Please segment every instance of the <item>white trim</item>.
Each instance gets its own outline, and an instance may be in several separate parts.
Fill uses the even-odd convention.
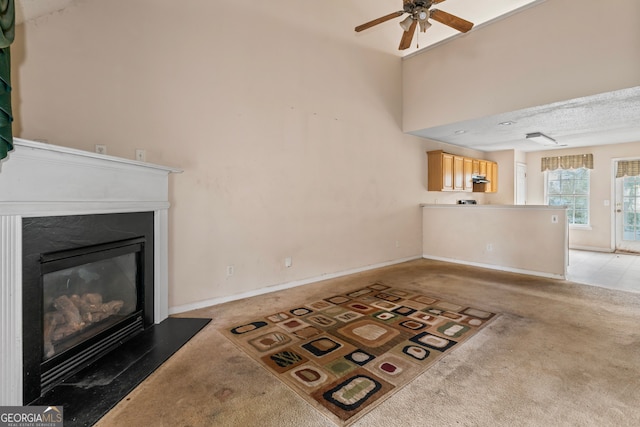
[[[13,142],[14,146],[23,147],[34,150],[34,154],[38,150],[47,151],[64,154],[64,162],[69,162],[69,155],[81,158],[79,159],[82,163],[82,158],[87,159],[98,159],[102,162],[110,162],[122,165],[131,165],[151,169],[156,169],[165,173],[182,173],[182,169],[170,167],[143,162],[112,156],[101,154],[60,146],[18,138],[13,138]],[[11,151],[8,156],[11,156]]]
[[[557,274],[549,273],[520,269],[488,264],[460,260],[443,257],[433,256],[425,254],[424,253],[423,258],[465,265],[490,269],[515,273],[531,275],[541,277],[556,279],[562,279],[566,280],[566,266],[565,269],[565,274],[561,275]]]
[[[0,216],[0,323],[2,327],[0,331],[0,376],[2,380],[0,384],[0,406],[22,406],[23,386],[22,303],[22,219],[18,216]]]
[[[238,294],[210,299],[193,303],[172,307],[168,310],[170,314],[175,314],[193,310],[217,305],[228,302],[261,295],[277,291],[289,289],[300,286],[311,284],[322,280],[326,280],[349,275],[388,266],[415,260],[423,258],[419,255],[371,265],[339,272],[326,274],[310,278],[269,286],[254,290]]]
[[[0,213],[3,215],[20,215],[24,217],[51,216],[83,215],[111,213],[146,212],[169,209],[170,205],[168,201],[143,201],[139,202],[131,201],[113,201],[99,202],[101,201],[74,202],[6,202],[0,201]]]
[[[640,160],[640,157],[634,156],[629,156],[627,157],[617,157],[611,159],[611,191],[610,204],[611,214],[610,227],[610,241],[611,251],[614,252],[617,248],[618,231],[616,221],[616,199],[617,193],[616,184],[617,162],[628,160]]]
[[[619,159],[615,158],[611,158],[611,178],[610,182],[611,184],[610,207],[610,247],[612,252],[614,252],[616,248],[617,243],[616,204],[617,193],[616,188],[616,166]]]
[[[520,162],[516,162],[516,172],[514,175],[514,204],[520,206],[526,206],[527,204],[528,196],[527,191],[528,169],[527,163]],[[520,188],[521,191],[524,192],[524,204],[518,204],[518,194],[519,196],[518,187],[518,168],[524,167],[525,174],[524,179],[524,188]]]
[[[569,229],[576,230],[590,231],[593,230],[592,226],[589,224],[569,224]]]
[[[158,324],[168,317],[169,272],[168,267],[169,254],[168,245],[168,209],[163,210],[154,211],[154,323]]]
[[[579,250],[597,252],[609,253],[613,253],[615,250],[611,248],[593,247],[591,246],[574,245],[570,246],[571,251],[572,250]]]

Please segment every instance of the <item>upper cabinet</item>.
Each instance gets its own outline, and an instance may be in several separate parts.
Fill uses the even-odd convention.
[[[473,159],[464,157],[463,160],[463,166],[464,184],[464,188],[473,190]]]
[[[428,191],[473,191],[472,184],[472,172],[464,157],[454,155],[438,150],[439,151],[428,152]]]
[[[439,174],[441,182],[439,185],[442,189],[442,191],[454,191],[454,156],[447,153],[443,153],[439,160],[441,173]]]
[[[496,162],[488,162],[487,173],[487,180],[491,181],[488,185],[489,189],[485,191],[493,193],[497,192],[498,188],[498,166]]]
[[[428,151],[428,182],[427,186],[429,191],[492,192],[497,192],[497,178],[498,170],[497,163],[485,160],[475,159],[443,152],[442,150]],[[474,177],[485,177],[490,183],[474,183]]]

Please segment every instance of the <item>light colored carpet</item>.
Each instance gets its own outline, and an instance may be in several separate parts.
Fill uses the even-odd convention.
[[[448,355],[477,333],[495,317],[495,313],[484,311],[465,302],[445,300],[439,296],[389,286],[381,281],[353,291],[339,292],[332,290],[323,299],[298,301],[296,305],[259,317],[249,312],[242,323],[231,328],[221,328],[220,332],[281,381],[287,384],[327,417],[341,427],[349,425],[409,383],[444,356]]]
[[[468,302],[501,315],[452,353],[441,359],[408,385],[358,420],[353,426],[513,426],[640,425],[640,295],[560,281],[425,260],[419,260],[186,313],[187,317],[213,317],[212,322],[101,420],[97,427],[144,425],[169,426],[328,426],[334,424],[222,336],[217,329],[239,324],[250,309],[257,317],[290,307],[302,299],[319,299],[329,291],[342,292],[358,289],[378,279],[394,286]]]

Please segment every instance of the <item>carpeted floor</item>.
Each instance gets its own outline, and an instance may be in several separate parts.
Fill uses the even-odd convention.
[[[336,425],[306,400],[249,357],[219,331],[244,324],[247,318],[262,318],[294,307],[301,301],[319,301],[328,295],[353,292],[379,280],[390,286],[473,306],[499,315],[480,331],[354,423],[353,427],[420,426],[563,426],[640,425],[640,294],[616,291],[558,280],[548,279],[427,260],[418,260],[185,313],[182,317],[210,317],[214,320],[98,422],[97,427],[127,427],[135,425],[186,426],[330,427]]]
[[[319,300],[304,300],[289,308],[261,317],[249,317],[240,324],[220,331],[280,380],[288,385],[338,425],[349,425],[423,372],[441,357],[459,346],[493,318],[495,314],[465,304],[449,301],[423,293],[388,286],[380,281],[359,289],[342,293],[332,292]]]

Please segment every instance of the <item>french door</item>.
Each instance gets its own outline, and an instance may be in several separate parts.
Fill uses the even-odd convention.
[[[615,215],[616,219],[616,249],[625,251],[640,252],[640,176],[626,176],[621,178],[616,178],[616,211]]]

